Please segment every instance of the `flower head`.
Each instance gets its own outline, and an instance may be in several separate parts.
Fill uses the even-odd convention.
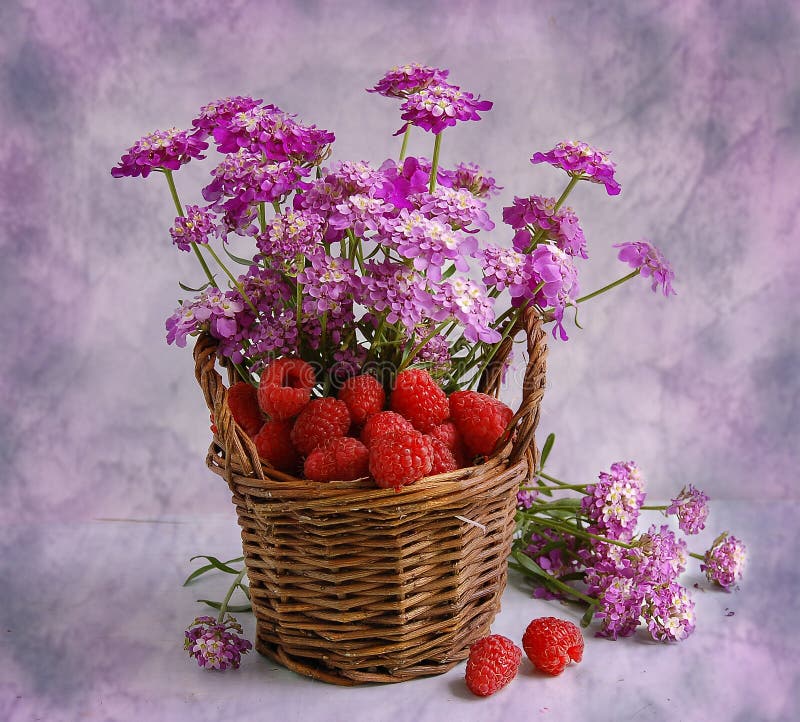
[[[695,605],[686,588],[674,581],[668,584],[655,588],[649,596],[643,606],[642,613],[643,619],[653,639],[660,641],[681,641],[687,638],[695,629]]]
[[[634,462],[617,462],[611,466],[610,472],[600,472],[599,482],[586,486],[586,493],[581,502],[581,508],[590,520],[589,530],[616,540],[626,541],[631,539],[637,523],[640,509],[644,501],[645,495],[640,471]]]
[[[392,67],[376,84],[373,88],[366,90],[371,93],[378,93],[386,97],[403,98],[410,94],[418,91],[432,83],[444,81],[449,74],[449,70],[426,66],[416,63]]]
[[[174,243],[181,251],[191,251],[191,243],[207,244],[215,229],[215,215],[207,209],[192,205],[186,205],[184,216],[176,216],[174,224],[170,231]]]
[[[442,321],[448,318],[452,318],[464,326],[464,338],[473,342],[480,341],[491,344],[497,343],[501,338],[501,334],[490,326],[495,320],[493,305],[495,299],[487,295],[484,285],[471,279],[454,276],[443,281],[437,287],[434,294],[434,299],[438,308],[431,316],[437,321]]]
[[[453,170],[439,169],[437,175],[438,184],[455,189],[465,189],[478,198],[486,198],[498,194],[502,187],[497,185],[495,179],[485,173],[474,163],[467,164],[459,163]]]
[[[556,167],[564,170],[573,177],[597,183],[603,183],[609,195],[618,195],[621,189],[614,177],[615,165],[608,157],[608,153],[599,150],[582,141],[562,141],[549,151],[544,153],[536,152],[531,159],[532,164],[547,162]]]
[[[674,279],[674,273],[670,264],[659,249],[652,245],[649,241],[643,240],[635,242],[624,242],[613,246],[621,249],[618,255],[619,260],[628,263],[632,268],[637,269],[644,278],[651,277],[652,281],[651,289],[656,292],[660,284],[665,296],[676,294],[671,284]]]
[[[407,329],[413,329],[431,315],[434,306],[432,297],[428,291],[426,279],[419,273],[401,263],[386,260],[381,262],[370,261],[365,264],[365,270],[358,280],[360,285],[357,302],[377,314],[386,313],[386,323],[393,324],[399,322]]]
[[[553,337],[559,331],[561,340],[569,340],[562,322],[564,312],[567,306],[572,304],[579,291],[577,270],[570,256],[555,245],[545,243],[537,246],[527,258],[528,272],[531,279],[531,290],[525,294],[542,307],[553,307],[555,323]]]
[[[189,131],[172,128],[165,131],[155,131],[141,138],[122,156],[118,165],[111,170],[112,176],[117,178],[127,176],[134,177],[139,176],[146,177],[155,169],[178,170],[181,166],[194,158],[201,159],[205,157],[202,153],[208,146],[201,138],[191,135]]]
[[[488,287],[493,287],[500,291],[508,289],[512,298],[530,297],[531,289],[537,284],[532,284],[531,269],[524,254],[515,250],[492,244],[487,244],[485,248],[478,249],[473,253],[473,257],[480,259],[483,267],[484,281]]]
[[[212,287],[203,291],[191,301],[182,303],[166,322],[168,344],[175,343],[180,347],[185,347],[187,336],[206,331],[216,338],[223,340],[232,338],[238,331],[237,315],[243,310],[244,306],[236,291],[221,292],[218,288]]]
[[[478,112],[489,111],[494,103],[490,101],[483,101],[458,87],[442,81],[428,86],[410,95],[401,106],[402,113],[401,118],[406,122],[396,134],[403,133],[410,124],[436,134],[441,133],[446,127],[453,126],[459,121],[480,120]]]
[[[486,210],[486,203],[466,189],[457,189],[445,187],[439,187],[432,193],[422,193],[415,199],[420,211],[430,217],[434,217],[440,221],[448,224],[455,229],[465,229],[470,226],[475,225],[474,229],[467,232],[475,232],[479,229],[490,231],[495,227]]]
[[[518,232],[514,239],[514,245],[517,250],[526,252],[532,241],[530,229],[544,231],[544,238],[553,241],[563,251],[569,255],[588,258],[586,250],[586,240],[577,216],[571,208],[565,207],[555,210],[556,199],[535,195],[525,198],[515,197],[512,205],[503,209],[503,220]]]
[[[264,233],[258,235],[256,241],[258,248],[270,262],[292,269],[298,257],[314,258],[325,252],[322,245],[323,231],[323,223],[321,218],[312,212],[288,208],[274,218],[268,223]]]
[[[197,117],[192,120],[192,125],[195,129],[194,136],[203,139],[207,138],[217,127],[227,124],[235,114],[249,110],[263,103],[262,99],[255,100],[248,96],[236,96],[220,99],[202,106]]]
[[[704,562],[700,567],[705,573],[708,580],[728,589],[738,580],[742,578],[746,557],[746,547],[739,539],[725,532],[718,537],[706,553]]]
[[[704,529],[709,510],[708,506],[709,496],[689,484],[688,490],[685,486],[673,500],[666,510],[666,515],[677,515],[679,528],[687,534],[696,534]]]
[[[328,155],[330,145],[336,139],[332,133],[314,126],[306,126],[299,123],[291,116],[273,105],[253,107],[245,111],[235,113],[226,123],[215,128],[212,133],[221,153],[234,153],[243,147],[256,154],[263,153],[268,160],[279,162],[290,160],[295,164],[306,165],[316,165]]]
[[[184,648],[197,662],[200,667],[222,670],[239,668],[242,655],[247,653],[253,646],[249,641],[240,636],[243,632],[242,627],[232,615],[227,615],[224,620],[219,621],[209,616],[197,617],[185,632]]]

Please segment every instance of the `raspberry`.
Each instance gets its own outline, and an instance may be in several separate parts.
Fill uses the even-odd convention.
[[[347,437],[338,437],[327,441],[316,448],[306,459],[304,469],[306,478],[319,482],[342,481],[354,480],[368,475],[369,451],[358,439]]]
[[[434,475],[443,473],[453,471],[459,468],[453,453],[444,442],[439,439],[432,436],[427,436],[431,444],[433,452],[433,462],[430,475]]]
[[[291,423],[280,420],[273,420],[265,423],[254,439],[255,445],[260,457],[268,461],[273,468],[289,473],[295,473],[299,458],[290,438],[291,428]]]
[[[409,421],[402,416],[392,411],[384,411],[373,415],[368,418],[360,435],[362,441],[367,447],[371,447],[372,443],[379,437],[395,431],[409,431],[414,429]]]
[[[330,439],[345,436],[350,426],[351,420],[346,404],[342,401],[329,397],[311,400],[303,409],[294,423],[291,433],[291,441],[300,453],[307,456],[324,442]]]
[[[382,410],[386,402],[385,392],[382,386],[374,376],[363,374],[346,380],[338,393],[338,398],[346,403],[354,424],[362,426],[368,417]]]
[[[443,442],[452,453],[458,468],[466,467],[467,463],[467,454],[462,441],[461,436],[452,421],[447,421],[435,427],[429,433],[429,435]]]
[[[516,675],[521,661],[522,651],[509,639],[501,635],[490,635],[475,642],[470,648],[465,675],[466,684],[471,692],[478,696],[488,696],[496,692],[508,684]]]
[[[228,391],[227,398],[229,408],[234,419],[252,439],[258,433],[264,423],[258,401],[256,388],[247,382],[239,382],[231,386]]]
[[[570,621],[552,617],[536,618],[529,624],[524,634],[522,642],[526,654],[537,669],[551,675],[559,675],[569,663],[571,658],[576,663],[581,662],[584,646],[584,641],[580,629]]]
[[[451,394],[449,398],[450,416],[461,436],[468,455],[473,456],[481,455],[486,456],[490,455],[505,431],[513,416],[512,410],[500,401],[488,395],[472,391],[459,391]]]
[[[384,488],[394,487],[397,491],[402,486],[411,484],[430,474],[433,462],[433,451],[430,439],[412,428],[411,430],[397,430],[375,438],[370,446],[369,455],[369,470],[378,486]]]
[[[289,419],[296,415],[303,409],[310,399],[310,392],[316,382],[315,374],[313,369],[307,362],[295,358],[285,357],[273,361],[262,373],[258,390],[258,401],[262,410],[274,419]]]
[[[450,413],[447,396],[427,371],[420,369],[408,369],[398,374],[390,401],[391,409],[408,419],[416,429],[425,433],[446,420]]]

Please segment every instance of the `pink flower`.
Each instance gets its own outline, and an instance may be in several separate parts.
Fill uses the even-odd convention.
[[[384,75],[373,88],[366,90],[371,93],[378,93],[386,97],[403,98],[422,89],[431,83],[445,81],[449,73],[449,70],[426,66],[416,63],[394,67]]]
[[[671,285],[675,275],[670,264],[659,249],[652,245],[649,241],[643,240],[635,242],[624,242],[613,246],[621,249],[618,255],[619,260],[627,263],[632,267],[639,270],[641,276],[652,278],[651,288],[655,293],[660,285],[665,296],[677,295]]]
[[[122,156],[118,165],[111,170],[112,176],[116,178],[128,176],[133,177],[147,177],[151,171],[160,169],[177,170],[193,158],[200,159],[206,157],[201,153],[209,146],[200,138],[190,135],[189,131],[172,128],[166,131],[155,131],[141,138]]]
[[[402,134],[410,124],[436,134],[441,133],[446,127],[453,126],[459,121],[480,120],[479,111],[489,111],[494,103],[490,101],[482,101],[471,94],[445,82],[441,82],[424,88],[410,95],[401,106],[402,113],[401,118],[407,122],[394,135]]]
[[[532,164],[547,162],[556,167],[564,170],[573,177],[597,183],[603,183],[609,195],[618,195],[621,189],[614,177],[615,165],[608,157],[608,153],[597,149],[581,141],[562,141],[551,150],[544,153],[536,152],[531,159]]]

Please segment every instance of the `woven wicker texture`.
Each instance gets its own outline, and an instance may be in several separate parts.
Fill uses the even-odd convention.
[[[537,461],[534,438],[545,381],[546,341],[540,318],[530,310],[502,345],[481,381],[481,390],[498,395],[502,368],[516,333],[526,333],[528,354],[521,405],[512,422],[514,432],[491,458],[481,465],[423,479],[399,491],[380,489],[367,480],[325,484],[297,479],[274,470],[260,460],[252,441],[231,417],[226,401],[226,388],[217,369],[217,347],[214,339],[201,335],[194,349],[196,374],[218,430],[207,457],[208,466],[228,482],[238,514],[257,628],[256,650],[296,672],[331,683],[396,682],[446,671],[468,656],[470,643],[487,634],[500,606],[515,523],[516,490],[530,477]]]

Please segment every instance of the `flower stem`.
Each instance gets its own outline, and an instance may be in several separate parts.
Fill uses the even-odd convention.
[[[541,471],[538,471],[537,475],[551,482],[567,488],[578,489],[584,489],[590,484],[571,484],[562,481]]]
[[[556,523],[553,519],[543,520],[537,523],[536,519],[531,519],[532,522],[541,526],[545,526],[549,529],[560,531],[578,537],[589,538],[623,547],[628,549],[635,548],[635,545],[626,543],[621,541],[594,534],[585,530]]]
[[[547,574],[547,582],[552,584],[564,592],[593,606],[597,604],[597,600],[580,592],[549,574]],[[524,573],[526,571],[524,565],[517,563],[510,563],[510,566]],[[541,579],[541,576],[535,577]]]
[[[234,580],[221,604],[219,613],[217,619],[217,623],[221,624],[227,611],[228,605],[232,596],[234,591],[240,583],[246,572],[246,566],[244,566]]]
[[[436,181],[438,169],[440,151],[441,141],[441,133],[435,134],[435,138],[432,163],[429,186],[429,192],[433,193],[436,187]]]
[[[258,212],[259,222],[261,233],[264,233],[266,229],[266,217],[265,204],[263,201],[258,203]]]
[[[176,187],[174,181],[172,169],[163,169],[172,197],[174,204],[179,216],[184,217],[184,212],[178,196]],[[216,283],[210,270],[196,243],[192,241],[190,245],[196,256],[208,279],[211,286],[216,287]]]
[[[400,162],[404,161],[406,154],[408,142],[410,135],[412,126],[409,124],[406,129],[403,136],[399,159]]]
[[[575,186],[580,179],[579,177],[572,176],[568,184],[557,201],[554,207],[554,213],[558,211],[562,205],[566,200],[568,196]]]
[[[575,303],[582,303],[603,293],[639,275],[639,269],[637,269],[623,277],[591,293],[577,299]]]
[[[641,506],[640,509],[643,510],[650,510],[661,511],[665,510],[669,508],[668,505],[653,505],[651,506]]]
[[[701,561],[705,561],[705,557],[706,556],[691,552],[689,555],[690,556]]]

